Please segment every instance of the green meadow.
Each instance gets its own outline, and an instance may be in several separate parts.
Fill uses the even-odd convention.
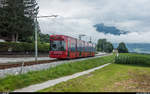
[[[66,82],[63,82],[52,87],[47,88],[39,91],[40,92],[150,92],[150,55],[134,54],[128,54],[124,53],[126,54],[121,54],[117,57],[113,58],[115,59],[115,62],[110,65],[103,68],[95,71],[89,74],[70,80]]]

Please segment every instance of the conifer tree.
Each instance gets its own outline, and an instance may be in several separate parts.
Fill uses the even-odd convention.
[[[1,9],[3,13],[4,14],[0,14],[0,32],[5,32],[9,35],[13,42],[14,41],[18,41],[18,39],[21,41],[26,41],[27,38],[31,36],[33,36],[34,32],[34,19],[38,13],[38,9],[39,9],[37,4],[36,1],[37,0],[5,0],[6,1],[2,3],[3,7],[1,7]],[[1,0],[3,1],[5,1],[3,0]]]

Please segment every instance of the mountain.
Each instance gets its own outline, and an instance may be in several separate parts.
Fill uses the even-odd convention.
[[[143,53],[150,54],[150,43],[127,43],[126,46],[128,48],[129,52]],[[118,43],[113,43],[114,48],[117,48],[118,47]]]
[[[111,34],[115,35],[126,34],[129,32],[127,31],[120,30],[113,26],[106,26],[102,23],[100,24],[98,24],[94,25],[94,26],[98,32],[103,32],[105,34]]]

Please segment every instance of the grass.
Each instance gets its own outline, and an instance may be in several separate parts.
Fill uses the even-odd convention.
[[[29,72],[25,74],[19,75],[14,76],[10,75],[4,78],[0,78],[0,91],[3,92],[7,92],[12,91],[16,89],[23,88],[30,85],[39,83],[49,80],[57,78],[64,76],[69,75],[86,70],[102,65],[107,63],[111,63],[114,59],[114,55],[110,56],[107,56],[99,58],[85,60],[83,61],[79,61],[72,63],[63,64],[50,69],[39,71]]]
[[[150,67],[148,66],[140,66],[130,65],[116,64],[112,64],[110,65],[105,67],[101,69],[95,71],[89,74],[70,80],[66,82],[63,82],[52,87],[47,88],[43,90],[38,91],[41,92],[150,92]]]

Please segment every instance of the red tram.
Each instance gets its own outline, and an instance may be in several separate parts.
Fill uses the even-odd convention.
[[[64,59],[70,58],[71,59],[75,58],[84,57],[95,56],[95,45],[91,43],[86,42],[81,40],[78,40],[78,39],[63,35],[51,35],[50,38],[50,50],[49,55],[50,53],[49,57],[53,58]]]

